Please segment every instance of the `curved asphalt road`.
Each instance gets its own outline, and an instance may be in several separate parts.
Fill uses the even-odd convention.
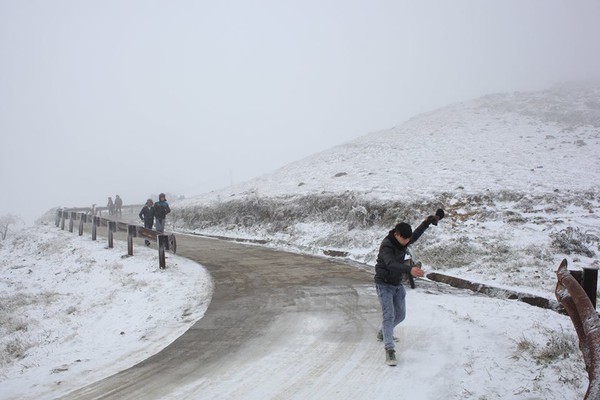
[[[300,255],[226,241],[182,235],[177,235],[178,254],[191,259],[205,266],[214,280],[214,295],[205,315],[182,336],[162,351],[141,363],[119,373],[70,393],[64,399],[109,399],[286,398],[312,396],[335,398],[337,387],[352,380],[353,368],[344,366],[349,362],[349,355],[353,355],[352,363],[356,365],[376,359],[378,364],[383,364],[383,351],[374,338],[380,316],[376,297],[360,295],[373,290],[372,275],[359,268],[322,258]],[[256,370],[263,365],[271,365],[265,370]]]

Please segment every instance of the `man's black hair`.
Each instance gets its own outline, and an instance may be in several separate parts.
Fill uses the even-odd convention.
[[[412,235],[412,227],[408,223],[402,222],[398,224],[394,227],[394,232],[398,233],[402,237],[408,239],[410,239]]]

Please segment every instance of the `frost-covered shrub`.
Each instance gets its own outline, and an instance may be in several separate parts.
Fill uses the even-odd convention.
[[[521,225],[527,222],[527,219],[521,214],[516,212],[508,211],[504,213],[505,217],[505,222],[516,225]]]
[[[13,361],[24,357],[27,350],[31,348],[31,344],[26,341],[20,337],[15,337],[8,340],[0,349],[0,362],[4,365],[8,364]]]
[[[525,195],[523,192],[518,192],[506,190],[502,190],[500,191],[494,195],[494,199],[497,201],[502,202],[508,202],[515,203],[521,200]]]
[[[28,327],[28,323],[23,319],[19,318],[7,317],[1,317],[0,320],[2,322],[3,328],[2,330],[10,334],[17,332],[27,331]]]
[[[283,246],[308,246],[310,252],[319,252],[324,249],[345,248],[356,257],[363,257],[369,249],[375,249],[383,235],[400,221],[410,222],[415,228],[427,215],[434,213],[437,208],[445,208],[446,214],[442,232],[454,232],[452,239],[439,243],[435,235],[427,234],[416,244],[417,255],[426,265],[446,269],[466,266],[496,268],[509,273],[517,272],[523,265],[546,281],[546,274],[536,273],[550,267],[557,252],[592,256],[600,242],[596,231],[585,232],[572,228],[550,234],[550,228],[559,229],[566,226],[569,214],[587,215],[597,212],[600,196],[593,190],[578,192],[560,190],[544,193],[531,193],[504,190],[496,192],[468,193],[463,191],[438,193],[430,197],[407,200],[379,199],[349,191],[342,193],[317,193],[272,197],[261,197],[255,193],[246,197],[232,197],[226,201],[221,200],[192,207],[180,208],[175,207],[170,215],[174,229],[222,231],[234,236],[242,231],[262,235],[274,243],[280,240]],[[496,237],[497,233],[504,236],[528,223],[544,227],[536,245],[526,249],[509,238]],[[296,227],[303,224],[321,226],[324,232],[342,232],[340,236],[328,237],[311,230],[297,230]],[[493,233],[498,226],[501,231]]]
[[[323,222],[345,226],[349,230],[358,229],[369,226],[379,225],[390,227],[401,221],[417,221],[424,216],[423,204],[392,202],[369,202],[354,194],[346,193],[330,195],[316,194],[300,196],[269,198],[254,197],[180,209],[174,209],[171,215],[173,225],[178,228],[201,229],[216,226],[234,225],[244,227],[275,225],[286,228],[295,223],[310,222]]]
[[[553,239],[552,246],[566,254],[580,254],[589,257],[595,257],[595,252],[591,249],[594,247],[599,248],[600,244],[600,240],[597,236],[583,231],[579,228],[568,227],[558,232],[551,233],[550,236]]]
[[[479,259],[482,256],[483,250],[473,245],[468,236],[459,236],[455,240],[444,243],[428,245],[426,252],[419,253],[419,259],[424,263],[440,269],[445,269],[466,266]]]
[[[21,295],[15,295],[14,302],[12,297],[7,298],[3,296],[0,307],[0,365],[6,365],[17,359],[22,358],[26,351],[32,346],[23,338],[28,329],[28,323],[26,319],[14,317],[15,311],[24,305],[31,303],[31,301],[27,296]]]
[[[512,251],[511,247],[505,243],[501,238],[497,240],[491,240],[482,244],[483,248],[481,251],[481,259],[490,264],[494,264],[505,265],[511,262],[512,257],[513,259]]]
[[[545,346],[537,351],[536,354],[538,362],[543,364],[552,362],[559,359],[567,358],[572,355],[579,355],[578,340],[574,335],[563,332],[559,332],[549,331],[549,336]]]
[[[516,349],[513,357],[516,359],[523,357],[532,357],[539,364],[547,365],[559,360],[574,356],[579,358],[580,352],[578,345],[578,339],[574,334],[562,331],[554,331],[546,329],[543,334],[547,337],[545,345],[541,346],[535,342],[523,336],[517,343]]]

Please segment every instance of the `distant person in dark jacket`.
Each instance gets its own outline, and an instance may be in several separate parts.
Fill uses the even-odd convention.
[[[152,199],[148,199],[144,206],[141,210],[139,214],[140,219],[144,222],[144,227],[148,229],[152,229],[154,222],[154,209],[153,204],[154,204]],[[145,242],[146,246],[150,246],[150,241],[146,239]]]
[[[166,215],[171,211],[165,195],[164,193],[159,193],[159,201],[154,204],[154,211],[156,226],[156,231],[161,232],[159,233],[164,233]]]
[[[119,195],[116,195],[116,197],[114,201],[115,211],[115,215],[119,217],[122,216],[122,208],[123,202]]]
[[[386,364],[392,366],[397,365],[393,332],[395,327],[405,319],[406,314],[405,289],[401,282],[404,274],[409,274],[414,277],[423,277],[424,273],[420,267],[407,265],[405,260],[408,246],[417,241],[427,228],[432,224],[437,225],[438,221],[444,217],[443,209],[438,209],[435,216],[429,216],[413,232],[410,224],[404,222],[397,224],[382,241],[379,251],[375,268],[375,275],[374,279],[378,297],[382,310],[382,326],[377,335],[377,339],[384,342],[384,347],[386,355]]]

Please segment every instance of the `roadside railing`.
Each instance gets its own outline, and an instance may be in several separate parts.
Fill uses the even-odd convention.
[[[558,282],[555,291],[556,298],[564,307],[572,321],[579,339],[579,347],[582,352],[589,378],[589,385],[584,399],[600,399],[600,318],[595,308],[597,269],[584,269],[581,283],[567,268],[567,262],[565,258],[561,263],[557,271]],[[589,279],[584,279],[587,272]]]
[[[89,208],[79,208],[63,209],[57,210],[55,225],[65,231],[66,220],[68,220],[68,231],[73,233],[75,224],[78,220],[78,232],[79,236],[83,235],[85,224],[91,223],[91,240],[96,241],[99,227],[107,227],[107,232],[108,248],[114,248],[114,233],[118,231],[127,232],[128,255],[133,256],[134,237],[142,237],[146,239],[153,240],[157,243],[159,258],[159,266],[162,270],[166,268],[166,251],[176,253],[176,239],[174,234],[166,234],[137,225],[124,222],[101,216],[102,211],[106,209],[105,207],[99,208],[93,207]],[[142,206],[135,206],[123,206],[122,209],[133,208],[141,209]]]

